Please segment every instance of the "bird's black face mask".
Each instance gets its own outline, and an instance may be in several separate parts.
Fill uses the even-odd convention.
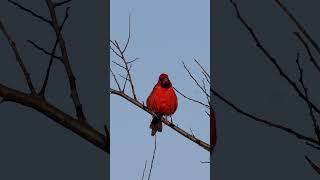
[[[165,78],[161,78],[160,80],[160,84],[162,88],[168,88],[172,87],[172,85],[170,81],[166,76]]]

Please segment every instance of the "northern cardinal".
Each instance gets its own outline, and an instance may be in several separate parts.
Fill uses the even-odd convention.
[[[162,133],[162,122],[161,120],[162,116],[171,116],[176,110],[178,105],[177,98],[171,83],[167,74],[161,74],[159,77],[157,84],[155,85],[150,95],[148,96],[147,101],[147,108],[155,113],[158,116],[154,116],[152,121],[151,122],[150,126],[151,132],[151,136],[155,135],[157,131]]]

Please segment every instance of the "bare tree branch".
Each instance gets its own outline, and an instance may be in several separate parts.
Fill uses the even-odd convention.
[[[172,123],[166,119],[164,118],[162,118],[162,122],[180,134],[193,142],[197,144],[209,152],[210,148],[209,144],[208,144],[201,140],[188,133],[182,129]],[[135,105],[141,109],[142,109],[153,116],[157,116],[155,113],[147,109],[146,106],[145,106],[137,100],[134,99],[124,93],[125,92],[115,90],[111,88],[110,89],[110,93],[113,94],[117,95],[125,99],[129,102]]]
[[[183,61],[182,62],[185,69],[188,73],[189,75],[193,80],[196,84],[202,91],[207,97],[211,97],[210,96],[206,91],[198,82],[195,78],[191,73],[189,69],[188,69]]]
[[[310,116],[312,120],[315,133],[319,142],[320,142],[320,133],[319,126],[316,119],[314,114],[313,111],[312,106],[309,104],[307,104],[309,109]],[[296,62],[298,67],[300,76],[299,80],[301,85],[302,85],[306,98],[309,99],[308,91],[303,80],[303,70],[299,62],[299,54],[298,52]]]
[[[309,55],[309,59],[316,68],[318,71],[319,73],[320,71],[320,67],[318,63],[316,61],[307,43],[301,36],[298,32],[296,32],[294,33],[299,40],[303,45],[307,51],[308,55]]]
[[[205,75],[206,79],[210,79],[210,75],[208,73],[197,60],[197,59],[194,58],[194,60],[197,64],[202,70],[202,71],[204,74]],[[208,80],[208,82],[209,82],[209,81]]]
[[[315,139],[314,138],[305,136],[289,128],[279,124],[273,123],[272,122],[255,116],[251,114],[244,111],[232,103],[221,95],[215,89],[214,91],[211,87],[211,90],[216,97],[217,97],[225,103],[241,114],[254,120],[255,121],[269,126],[275,128],[282,130],[290,134],[295,136],[299,139],[307,141],[318,144],[320,143]]]
[[[289,84],[298,94],[302,99],[311,105],[313,109],[319,113],[320,113],[320,109],[305,97],[304,95],[299,89],[294,81],[290,79],[290,77],[286,74],[284,72],[280,66],[279,65],[277,61],[264,47],[260,42],[253,30],[247,23],[243,18],[241,15],[237,5],[233,0],[230,0],[236,11],[237,15],[237,16],[240,21],[246,28],[256,43],[256,45],[263,53],[267,58],[276,68],[279,72],[280,74]]]
[[[148,180],[150,180],[151,175],[153,166],[154,159],[155,157],[156,149],[157,145],[156,147],[157,142],[156,139],[156,134],[154,137],[155,141],[154,142],[154,149],[151,163],[149,171]]]
[[[107,153],[107,147],[105,139],[105,136],[96,130],[87,123],[80,121],[65,113],[43,99],[5,86],[0,83],[0,97],[3,97],[6,101],[13,102],[32,108],[43,114],[68,129],[72,131],[78,135],[101,149]]]
[[[61,6],[72,1],[73,0],[65,0],[61,2],[54,3],[54,8]]]
[[[320,146],[317,146],[309,142],[305,142],[305,144],[311,147],[320,151]]]
[[[131,15],[129,15],[129,25],[128,29],[129,27],[128,32],[128,36],[127,41],[124,48],[123,49],[122,53],[124,54],[127,48],[130,41],[131,35]]]
[[[14,42],[5,28],[3,24],[0,19],[0,29],[5,36],[15,55],[16,60],[18,63],[23,73],[28,85],[29,89],[31,93],[31,94],[35,94],[36,92],[30,77],[30,75],[25,66],[20,55],[16,46],[16,43]]]
[[[199,104],[206,107],[207,108],[211,107],[210,106],[206,104],[204,104],[204,103],[197,100],[191,98],[185,95],[178,90],[174,87],[173,87],[176,92],[178,92],[178,94],[179,94],[185,98],[189,100]]]
[[[127,72],[127,77],[126,75],[125,80],[122,91],[124,92],[126,87],[127,82],[129,79],[128,80],[129,75]],[[132,64],[130,64],[129,71],[131,70],[132,66]]]
[[[27,42],[34,46],[34,47],[42,52],[47,55],[51,56],[52,54],[48,51],[38,45],[33,41],[31,40],[27,40]],[[62,60],[62,58],[58,56],[55,55],[53,56],[55,59]]]
[[[307,157],[309,156],[305,156],[306,159],[313,169],[320,175],[320,167],[313,162]]]
[[[209,161],[199,161],[204,164],[209,163],[211,162]]]
[[[76,80],[69,62],[69,59],[66,47],[65,42],[62,36],[62,32],[59,36],[59,29],[60,29],[54,8],[54,3],[50,0],[46,0],[46,3],[48,7],[50,14],[53,27],[57,37],[59,38],[59,45],[61,52],[64,66],[68,76],[70,89],[71,93],[71,97],[73,101],[76,110],[76,114],[79,120],[86,120],[85,116],[82,109],[82,105],[79,98],[76,85]]]
[[[292,20],[297,27],[303,34],[311,43],[315,48],[320,55],[320,48],[319,46],[313,39],[305,29],[290,12],[283,4],[280,0],[274,0],[284,12],[289,18],[290,19]]]
[[[130,74],[130,69],[129,64],[132,65],[132,64],[137,58],[132,61],[127,61],[126,57],[124,55],[130,41],[131,37],[131,18],[129,15],[129,22],[128,37],[125,46],[122,50],[119,44],[116,40],[114,41],[110,40],[111,45],[110,44],[110,49],[121,59],[124,65],[125,66],[120,65],[120,64],[113,61],[114,63],[123,68],[124,68],[127,74],[128,78],[127,78],[124,79],[126,79],[125,84],[123,90],[123,92],[126,84],[127,79],[128,79],[129,83],[130,83],[131,89],[133,96],[134,99],[137,100],[137,98],[131,73]],[[117,52],[112,46],[112,44],[117,50]]]
[[[115,64],[125,69],[126,72],[128,77],[128,80],[131,86],[131,89],[134,99],[137,99],[134,86],[132,78],[130,71],[130,69],[128,65],[128,61],[126,59],[124,55],[124,51],[122,50],[121,49],[121,48],[117,42],[118,41],[114,41],[114,42],[110,40],[111,43],[115,46],[118,51],[117,53],[111,46],[112,51],[121,59],[124,65],[125,66],[120,65],[120,64],[113,61]],[[130,65],[132,65],[131,63]]]
[[[11,39],[8,33],[5,29],[1,21],[0,22],[0,30],[3,32],[7,39],[16,56],[16,60],[17,60],[23,72],[28,84],[31,94],[28,94],[8,87],[0,83],[0,96],[3,101],[14,102],[31,108],[38,111],[86,140],[106,152],[110,154],[110,141],[108,131],[106,131],[106,136],[105,136],[91,126],[85,121],[79,121],[80,117],[76,118],[64,112],[48,102],[43,98],[36,93],[32,84],[28,73],[22,61],[14,42]],[[68,16],[68,9],[67,7],[66,15],[61,26],[59,26],[57,21],[53,7],[53,3],[49,0],[47,0],[47,4],[49,9],[52,20],[52,22],[48,20],[42,18],[38,15],[30,10],[25,8],[19,4],[13,1],[9,1],[21,9],[46,22],[50,22],[51,27],[55,30],[57,39],[58,39],[62,55],[61,59],[65,66],[67,71],[68,77],[74,80],[71,69],[70,65],[68,63],[68,59],[65,46],[64,41],[61,34],[61,30]],[[38,46],[30,41],[34,46],[46,54],[50,54],[50,62],[47,69],[47,74],[45,80],[46,82],[49,76],[49,72],[52,62],[53,58],[55,58],[55,49],[57,45],[57,41],[51,53]],[[76,91],[74,82],[71,82],[71,91]],[[76,110],[79,110],[79,106],[77,106]]]
[[[44,22],[48,23],[51,27],[52,26],[52,22],[44,17],[40,15],[39,15],[33,11],[29,9],[14,1],[10,0],[7,1],[9,2],[16,6],[22,10],[41,20]]]
[[[117,85],[119,90],[121,90],[119,83],[114,73],[110,67],[110,72],[111,72],[115,81]]]
[[[56,51],[56,50],[59,40],[60,35],[64,25],[69,15],[68,16],[69,6],[66,10],[65,16],[63,20],[62,24],[59,29],[58,36],[56,38],[54,46],[52,50],[49,63],[47,69],[45,79],[43,83],[42,87],[39,94],[44,98],[45,98],[45,92],[49,77],[51,68],[53,62],[53,58]]]
[[[147,163],[147,159],[145,162],[143,173],[141,179],[142,180],[144,179],[145,172]]]

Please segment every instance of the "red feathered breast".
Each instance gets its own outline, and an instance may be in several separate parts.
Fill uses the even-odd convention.
[[[177,97],[172,87],[168,88],[162,88],[158,82],[153,89],[153,90],[147,99],[147,108],[159,115],[163,115],[168,116],[172,115],[176,110],[178,105],[177,101]]]

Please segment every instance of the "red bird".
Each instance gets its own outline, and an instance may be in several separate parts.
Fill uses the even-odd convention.
[[[153,117],[153,119],[150,125],[151,132],[151,136],[155,135],[157,131],[162,132],[162,122],[161,120],[162,116],[171,116],[176,110],[178,105],[177,98],[171,83],[167,74],[161,74],[157,83],[154,87],[151,93],[147,99],[147,108],[155,113],[158,117]]]

